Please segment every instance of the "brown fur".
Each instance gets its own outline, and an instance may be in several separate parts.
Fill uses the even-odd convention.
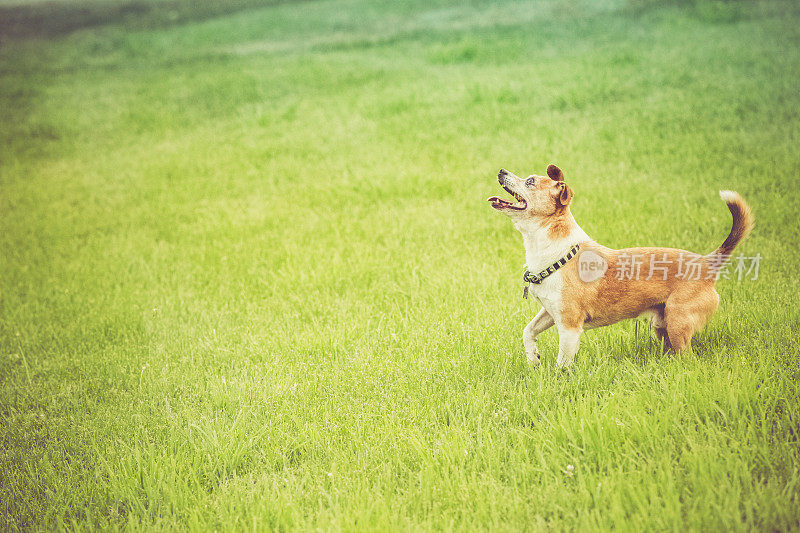
[[[573,197],[573,193],[570,187],[563,182],[564,178],[562,171],[556,166],[552,164],[548,166],[547,172],[549,177],[558,184],[557,193],[555,197],[555,209],[552,215],[547,218],[548,230],[548,236],[554,239],[561,238],[568,236],[570,231],[570,222],[572,218],[568,207]]]
[[[747,237],[750,233],[754,224],[750,207],[742,198],[737,196],[733,201],[727,204],[733,219],[733,223],[732,228],[728,236],[719,248],[715,252],[715,254],[726,256],[731,254],[736,245]]]
[[[547,173],[550,178],[555,181],[563,181],[564,177],[563,173],[557,165],[550,164],[547,168]]]
[[[636,248],[613,250],[590,241],[582,243],[581,254],[590,251],[599,254],[608,264],[608,268],[602,278],[590,283],[581,280],[578,273],[579,261],[571,261],[564,267],[562,301],[562,321],[566,327],[586,329],[607,325],[649,312],[656,332],[676,350],[688,348],[692,335],[702,327],[717,309],[719,298],[714,287],[716,276],[709,258],[681,250],[665,248]],[[641,261],[641,270],[638,279],[627,279],[620,267],[620,259],[623,254]],[[684,279],[678,276],[681,264],[686,269],[686,261],[691,259],[698,261],[697,279]],[[662,271],[657,271],[648,279],[651,261],[665,269],[666,280]]]
[[[548,236],[553,239],[563,238],[569,236],[572,218],[567,207],[562,208],[557,210],[548,218],[546,222],[548,226]]]

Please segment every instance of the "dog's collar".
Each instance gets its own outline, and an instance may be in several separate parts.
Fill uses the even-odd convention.
[[[580,247],[579,244],[575,244],[564,257],[563,257],[537,274],[532,274],[527,268],[527,264],[523,271],[523,279],[526,283],[526,289],[527,287],[527,283],[539,284],[546,278],[566,264],[571,258],[575,256]]]

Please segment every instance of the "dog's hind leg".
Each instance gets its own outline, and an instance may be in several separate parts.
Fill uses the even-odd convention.
[[[554,325],[554,319],[543,307],[525,327],[523,331],[523,342],[525,349],[528,362],[536,364],[540,363],[540,355],[535,340],[537,335]]]
[[[719,301],[719,296],[713,288],[712,289],[685,295],[673,294],[667,299],[664,315],[668,337],[672,348],[676,351],[688,350],[691,346],[691,340],[694,333],[701,329],[717,309]]]
[[[676,352],[680,351],[687,350],[691,347],[691,339],[694,333],[693,321],[687,313],[673,311],[670,315],[669,321],[667,323],[667,332],[669,341],[671,346]]]
[[[658,340],[663,343],[664,348],[670,349],[670,343],[664,314],[665,312],[665,304],[659,304],[647,310],[645,314],[649,315],[652,327]]]

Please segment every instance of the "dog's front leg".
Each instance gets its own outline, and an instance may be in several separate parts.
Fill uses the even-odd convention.
[[[582,329],[578,328],[567,328],[559,325],[559,354],[557,359],[557,363],[560,368],[565,368],[571,365],[579,348]]]
[[[554,325],[554,321],[551,315],[547,311],[543,307],[525,327],[523,331],[523,342],[525,349],[528,362],[536,364],[540,363],[540,357],[536,343],[535,338],[538,334],[544,331]]]

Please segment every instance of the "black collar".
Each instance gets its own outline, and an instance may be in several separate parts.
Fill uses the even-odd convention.
[[[564,257],[563,257],[537,274],[533,274],[525,267],[523,274],[523,279],[526,283],[540,284],[543,280],[566,264],[571,258],[575,256],[580,247],[579,244],[575,244]]]

